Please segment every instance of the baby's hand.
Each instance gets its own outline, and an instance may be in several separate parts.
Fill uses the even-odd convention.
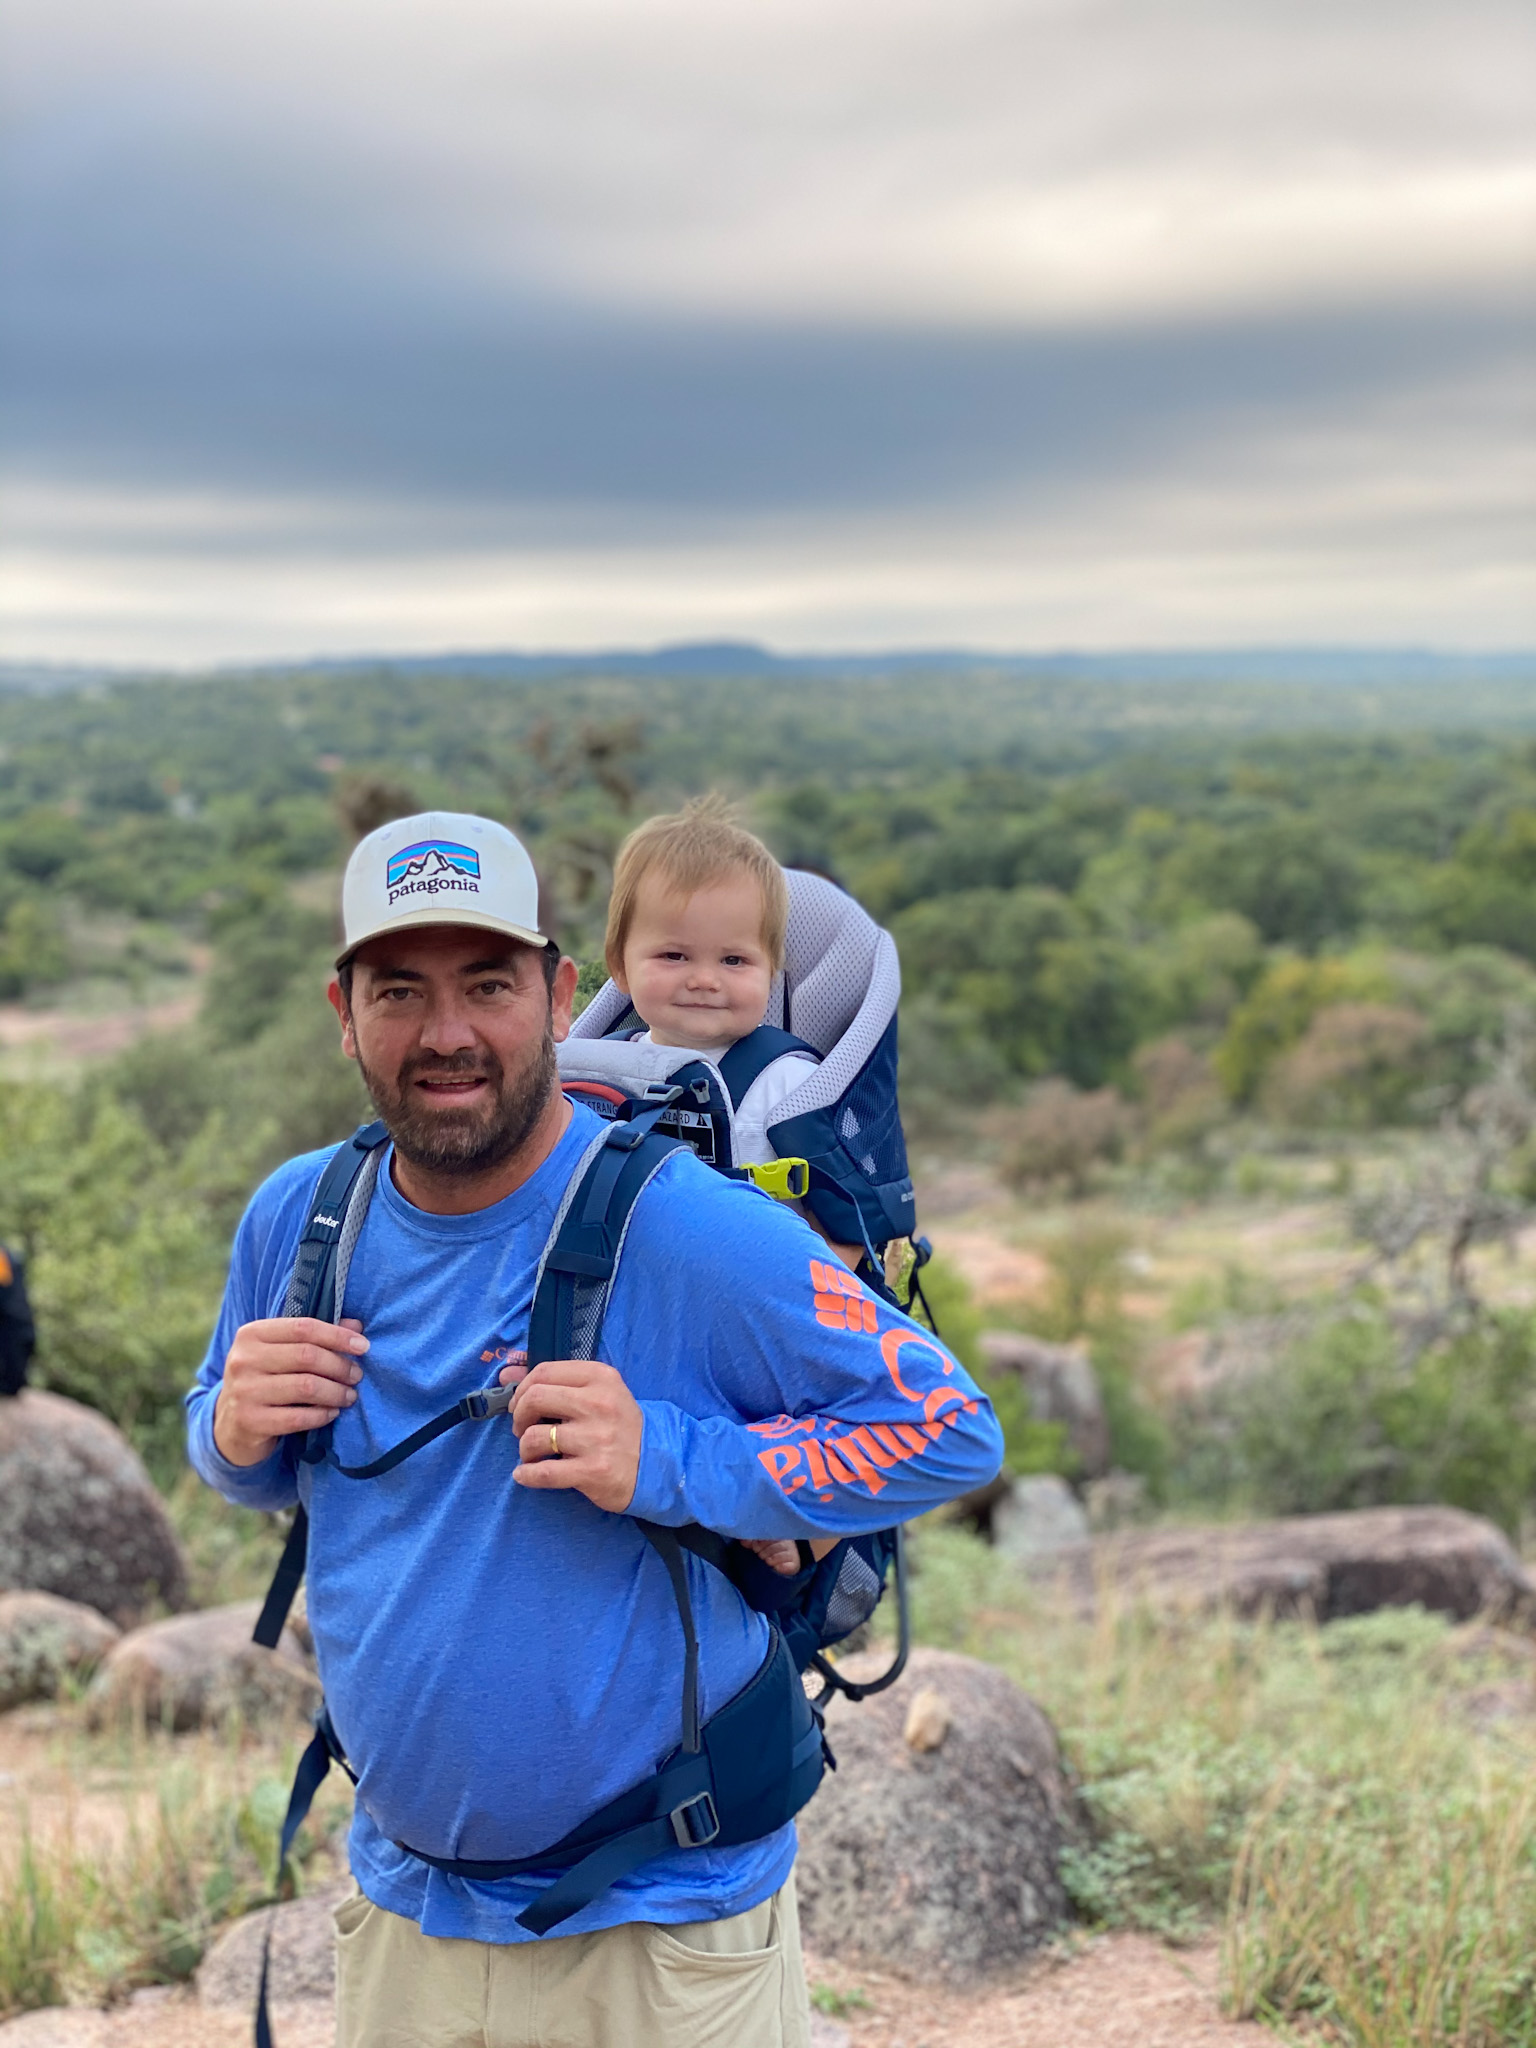
[[[796,1575],[801,1570],[798,1544],[793,1539],[742,1539],[743,1546],[755,1554],[777,1574],[788,1577]]]

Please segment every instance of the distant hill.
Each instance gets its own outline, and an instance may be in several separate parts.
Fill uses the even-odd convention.
[[[750,642],[684,642],[651,650],[616,649],[574,653],[483,651],[414,656],[359,656],[242,668],[239,673],[395,671],[412,676],[442,674],[536,678],[600,674],[626,677],[836,679],[938,672],[1127,682],[1215,681],[1360,686],[1445,682],[1467,679],[1536,681],[1536,650],[1481,654],[1418,649],[1281,648],[1099,652],[998,653],[959,648],[893,649],[870,653],[780,653]]]
[[[0,695],[45,695],[76,691],[130,678],[138,673],[127,669],[93,665],[65,664],[42,662],[0,661]]]
[[[893,649],[869,653],[781,653],[751,642],[723,640],[679,643],[655,648],[578,651],[463,650],[421,655],[375,653],[268,663],[229,664],[204,672],[210,679],[294,675],[376,675],[383,672],[418,678],[451,676],[528,681],[605,676],[618,678],[827,680],[907,677],[929,673],[1118,684],[1212,683],[1361,688],[1453,686],[1462,681],[1536,686],[1536,650],[1480,653],[1421,649],[1304,647],[1013,653],[954,648]],[[130,680],[171,679],[165,668],[0,661],[0,695],[48,695]]]

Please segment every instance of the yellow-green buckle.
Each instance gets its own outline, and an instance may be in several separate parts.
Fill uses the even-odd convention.
[[[756,1186],[777,1200],[791,1201],[801,1199],[807,1194],[809,1186],[809,1165],[804,1158],[786,1158],[763,1164],[747,1164],[743,1170],[747,1178]]]

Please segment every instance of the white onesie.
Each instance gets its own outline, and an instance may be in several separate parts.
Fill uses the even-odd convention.
[[[734,1113],[734,1164],[772,1164],[778,1157],[767,1136],[768,1123],[781,1103],[802,1084],[821,1062],[809,1052],[789,1051],[771,1062],[752,1083]],[[737,1040],[725,1040],[712,1047],[694,1048],[717,1065]],[[642,1037],[645,1043],[657,1043],[648,1030]]]

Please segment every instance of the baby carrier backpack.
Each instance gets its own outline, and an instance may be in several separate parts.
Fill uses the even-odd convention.
[[[566,1189],[542,1257],[529,1321],[528,1360],[595,1357],[631,1211],[650,1179],[685,1144],[730,1173],[734,1107],[764,1064],[803,1044],[822,1054],[822,1063],[777,1111],[769,1134],[784,1163],[805,1166],[773,1192],[802,1197],[828,1230],[865,1245],[877,1277],[879,1247],[911,1229],[912,1196],[895,1096],[897,966],[893,944],[851,900],[817,876],[791,873],[790,945],[772,1007],[806,1031],[802,1040],[775,1024],[734,1064],[729,1053],[718,1067],[694,1054],[603,1037],[598,1027],[628,1005],[610,983],[578,1021],[577,1053],[561,1060],[563,1086],[606,1116]],[[483,1880],[554,1868],[562,1872],[518,1918],[534,1934],[548,1933],[641,1863],[672,1849],[745,1843],[777,1830],[812,1796],[830,1758],[822,1726],[825,1702],[834,1689],[858,1700],[893,1683],[906,1664],[910,1630],[900,1527],[840,1540],[820,1562],[800,1543],[801,1571],[784,1578],[739,1544],[695,1525],[675,1529],[635,1519],[667,1570],[683,1636],[679,1746],[657,1771],[538,1855],[506,1862],[441,1859],[401,1846],[447,1873]],[[314,1190],[283,1312],[335,1320],[388,1138],[374,1122],[336,1150]],[[752,1682],[706,1722],[698,1708],[698,1649],[683,1550],[719,1569],[770,1622],[770,1649]],[[370,1464],[346,1467],[334,1455],[329,1429],[308,1433],[299,1457],[350,1480],[378,1480],[458,1426],[506,1414],[513,1390],[499,1385],[473,1390]],[[890,1669],[860,1685],[841,1675],[825,1653],[871,1617],[894,1565],[899,1643]],[[332,1761],[348,1769],[343,1742],[322,1705],[313,1739],[301,1759],[280,1836],[279,1869]],[[253,1636],[275,1648],[303,1574],[308,1518],[301,1504]],[[257,2048],[272,2048],[264,1951],[256,2028]],[[812,1697],[801,1675],[813,1670],[822,1686]],[[806,1148],[796,1159],[783,1156],[796,1139]],[[863,984],[847,970],[863,957]]]

